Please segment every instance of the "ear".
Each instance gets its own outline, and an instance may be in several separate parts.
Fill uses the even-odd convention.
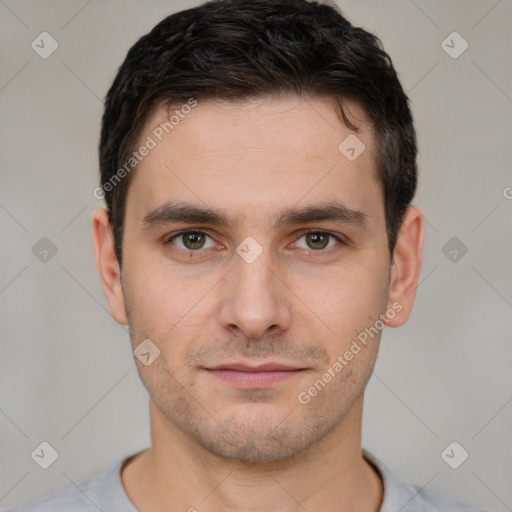
[[[424,236],[424,223],[422,211],[417,206],[411,206],[406,209],[403,216],[403,222],[399,231],[393,255],[387,307],[394,309],[396,313],[394,317],[386,320],[386,325],[394,328],[404,324],[407,320],[413,307],[421,267]],[[395,304],[401,304],[401,309]]]
[[[93,211],[92,222],[92,234],[96,265],[103,291],[108,302],[111,314],[116,321],[121,324],[128,324],[121,281],[121,276],[119,264],[114,249],[112,227],[108,219],[107,209],[101,208]]]

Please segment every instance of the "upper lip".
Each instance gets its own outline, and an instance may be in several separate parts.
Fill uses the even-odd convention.
[[[229,363],[221,364],[216,366],[205,368],[211,370],[231,370],[247,372],[281,371],[287,371],[300,370],[305,368],[296,367],[288,365],[275,362],[271,362],[258,365],[252,365],[244,363]]]

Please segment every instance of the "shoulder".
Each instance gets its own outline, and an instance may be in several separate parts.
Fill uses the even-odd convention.
[[[423,488],[411,484],[400,482],[396,482],[400,489],[401,497],[399,503],[401,503],[400,508],[401,512],[435,512],[439,511],[448,512],[490,512],[480,508],[458,500],[431,489]],[[386,509],[381,512],[388,512]]]
[[[109,500],[113,498],[114,494],[118,493],[117,485],[118,475],[123,459],[118,459],[111,468],[106,471],[88,477],[52,493],[7,510],[6,512],[98,512],[98,510],[104,510],[105,506],[110,504]]]
[[[377,471],[380,475],[384,486],[384,492],[383,501],[380,512],[416,512],[491,512],[455,499],[428,488],[423,488],[412,484],[399,481],[395,478],[388,467],[379,459],[363,448],[363,456]]]
[[[98,497],[96,479],[101,475],[96,475],[77,483],[77,486],[72,485],[45,496],[8,510],[7,512],[58,512],[62,511],[85,512],[98,512]]]

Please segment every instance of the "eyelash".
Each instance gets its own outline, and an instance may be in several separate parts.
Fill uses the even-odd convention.
[[[181,236],[192,233],[204,235],[212,239],[212,237],[207,233],[201,230],[195,229],[187,229],[189,230],[184,230],[177,233],[168,238],[164,241],[164,245],[168,245],[172,243],[173,240]],[[304,232],[299,236],[298,240],[309,234],[318,234],[326,236],[333,238],[342,245],[346,245],[346,242],[338,236],[331,232],[322,230],[313,230]],[[333,247],[327,249],[321,249],[316,251],[312,250],[305,250],[308,257],[312,257],[312,258],[324,255],[328,251],[335,248]],[[177,247],[178,250],[189,254],[200,253],[206,249],[199,249],[195,251],[191,250],[182,249],[179,247]]]

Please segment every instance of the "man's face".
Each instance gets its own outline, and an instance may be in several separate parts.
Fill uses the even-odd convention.
[[[159,348],[160,354],[148,367],[137,361],[139,375],[163,417],[203,447],[219,456],[253,462],[281,460],[300,453],[338,426],[364,390],[374,366],[381,334],[374,335],[340,371],[332,371],[334,361],[347,352],[360,333],[373,326],[390,305],[387,299],[391,265],[388,253],[382,190],[375,176],[373,137],[361,109],[349,103],[349,111],[362,130],[356,137],[367,147],[354,161],[352,150],[341,152],[338,146],[351,133],[337,117],[333,106],[324,101],[306,102],[296,97],[248,103],[201,102],[158,142],[151,131],[170,116],[164,108],[154,112],[139,140],[142,145],[149,134],[158,143],[138,165],[127,193],[123,247],[122,286],[134,350],[146,338]],[[296,218],[292,223],[279,216],[284,210],[323,207],[330,202],[362,213],[359,218],[314,220]],[[172,221],[170,205],[179,204],[214,211],[233,221],[233,226],[199,221]],[[306,404],[298,400],[330,368],[332,377]],[[241,366],[255,367],[268,363],[284,365],[297,371],[251,373]],[[185,229],[192,233],[178,236]]]

